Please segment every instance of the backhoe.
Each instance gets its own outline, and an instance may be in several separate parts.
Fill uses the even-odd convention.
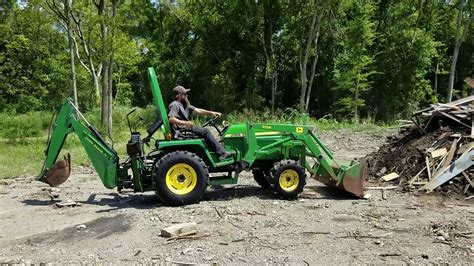
[[[236,184],[241,171],[252,171],[255,181],[264,188],[272,189],[279,198],[294,199],[302,192],[306,182],[306,171],[322,182],[330,186],[335,186],[351,193],[358,197],[364,197],[364,182],[366,174],[366,165],[355,161],[344,163],[335,160],[332,154],[319,139],[311,126],[306,125],[306,118],[303,114],[301,124],[278,124],[256,123],[232,124],[221,129],[214,118],[208,121],[202,126],[211,126],[216,129],[225,148],[233,156],[220,160],[218,155],[208,149],[203,139],[187,134],[176,134],[170,126],[167,113],[156,74],[153,68],[148,68],[148,75],[155,105],[158,113],[157,121],[148,127],[146,137],[142,138],[141,133],[131,130],[131,136],[126,146],[128,157],[121,162],[117,153],[69,100],[65,100],[54,121],[52,133],[45,152],[46,158],[37,180],[47,183],[52,186],[57,186],[66,181],[70,174],[71,159],[68,155],[62,160],[57,160],[67,136],[73,132],[77,135],[103,184],[106,188],[130,189],[136,192],[155,191],[162,202],[172,206],[190,204],[199,202],[209,185]],[[163,134],[154,134],[159,130]],[[133,109],[127,116],[127,120]]]

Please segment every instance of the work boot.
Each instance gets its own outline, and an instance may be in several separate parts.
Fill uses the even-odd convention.
[[[231,154],[227,152],[225,152],[219,156],[219,160],[222,161],[232,156],[231,155]]]

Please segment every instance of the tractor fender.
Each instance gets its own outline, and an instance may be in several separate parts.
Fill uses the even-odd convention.
[[[185,140],[158,141],[157,145],[157,150],[167,153],[179,150],[182,151],[188,151],[194,153],[204,160],[204,161],[208,167],[216,167],[215,162],[210,153],[208,148],[205,143],[203,139],[189,139]]]

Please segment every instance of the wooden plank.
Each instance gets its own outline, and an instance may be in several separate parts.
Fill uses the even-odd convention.
[[[469,109],[459,110],[453,111],[450,113],[455,114],[470,114],[474,112],[474,109],[470,108]]]
[[[470,128],[472,127],[462,122],[458,119],[450,115],[443,112],[439,113],[455,121],[464,126],[468,128]]]
[[[442,149],[438,149],[430,152],[431,158],[435,158],[444,156],[447,152],[447,149],[445,148],[440,148]]]
[[[457,106],[448,104],[441,103],[438,103],[438,105],[444,107],[448,107],[445,109],[444,110],[454,109],[459,110],[461,109]],[[440,107],[438,110],[441,109]]]
[[[474,184],[472,180],[471,182],[471,180],[466,172],[462,172],[462,173],[464,177],[468,182],[470,185],[470,186],[474,188]]]
[[[474,88],[474,79],[469,77],[468,77],[464,79],[464,82],[470,86],[472,88]]]
[[[164,237],[174,237],[176,236],[185,234],[196,231],[197,224],[194,222],[190,222],[192,223],[185,223],[175,224],[162,229],[161,232],[161,236]]]
[[[462,138],[458,138],[453,141],[450,149],[446,159],[444,163],[443,164],[442,168],[444,168],[450,165],[454,156],[456,149],[458,141]]]
[[[470,143],[462,145],[458,150],[456,154],[462,154],[467,150],[472,149],[474,146],[474,142],[470,142]]]
[[[435,177],[427,184],[418,190],[425,190],[430,193],[431,191],[447,182],[456,176],[472,166],[474,163],[472,159],[470,159],[474,157],[474,151],[471,150],[467,151],[449,166],[443,169],[443,171],[439,175]]]
[[[425,167],[416,174],[413,178],[408,181],[408,184],[411,184],[417,180],[420,175],[427,167],[426,165]]]
[[[463,98],[447,103],[447,104],[452,105],[459,105],[474,101],[474,96],[470,96]]]
[[[392,172],[392,173],[386,175],[380,178],[383,179],[385,181],[389,181],[397,178],[400,176],[396,173]]]
[[[434,171],[432,171],[432,176],[437,176],[439,173],[440,169],[442,169],[442,166],[444,163],[448,154],[445,154],[440,160],[436,166],[434,167]]]
[[[398,188],[398,186],[388,186],[384,187],[366,187],[367,190],[389,190]]]
[[[474,113],[471,113],[471,138],[474,138]],[[474,104],[472,103],[470,103],[469,107],[472,108],[474,108]]]
[[[426,165],[428,176],[428,180],[431,180],[431,175],[430,162],[428,157],[426,155],[425,160]]]

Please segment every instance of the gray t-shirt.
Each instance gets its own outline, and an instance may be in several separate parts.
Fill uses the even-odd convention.
[[[189,115],[197,108],[191,105],[190,105],[186,108],[184,107],[182,103],[176,100],[169,105],[168,114],[168,118],[174,117],[181,120],[188,121],[189,121]],[[172,126],[174,130],[182,128],[176,125],[172,125]]]

